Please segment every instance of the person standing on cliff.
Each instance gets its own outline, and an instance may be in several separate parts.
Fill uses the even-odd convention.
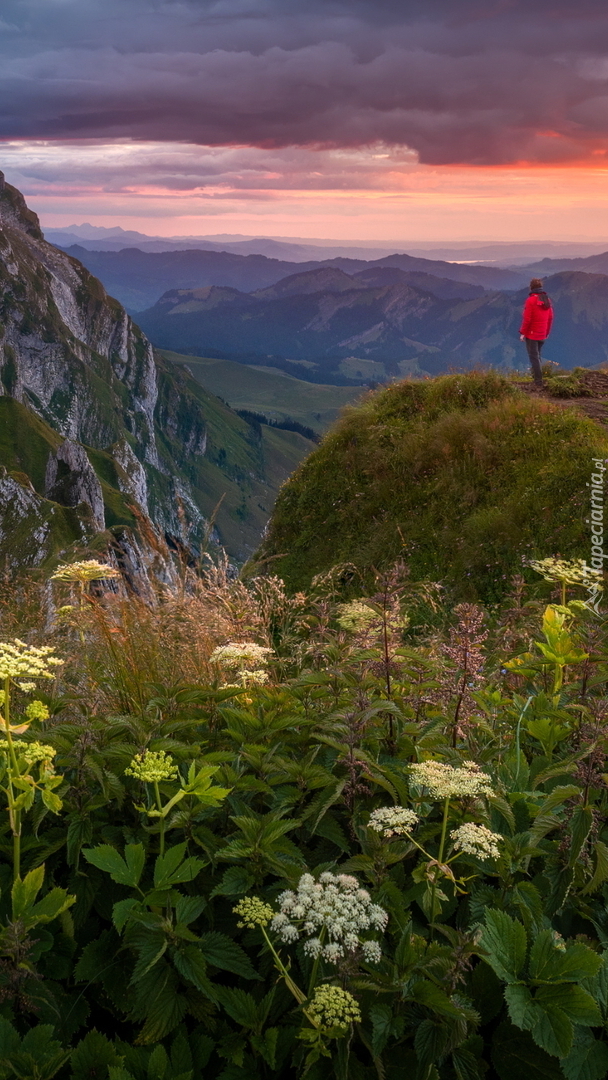
[[[520,330],[520,340],[525,341],[535,386],[542,388],[543,382],[541,364],[541,349],[551,330],[553,319],[553,310],[551,302],[547,294],[544,290],[542,281],[537,278],[533,278],[530,283],[530,293],[525,303]]]

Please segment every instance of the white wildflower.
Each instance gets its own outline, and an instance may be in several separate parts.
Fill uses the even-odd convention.
[[[356,878],[345,874],[337,875],[324,871],[317,882],[310,873],[302,875],[296,892],[288,889],[279,896],[280,910],[272,921],[271,928],[286,943],[296,941],[302,933],[310,939],[304,944],[305,952],[314,956],[321,955],[330,962],[336,962],[346,952],[353,952],[365,944],[369,955],[378,955],[379,950],[370,950],[370,943],[361,941],[361,934],[371,930],[384,931],[389,916],[384,909],[373,903],[368,892],[360,887]]]
[[[368,827],[380,833],[385,837],[390,837],[394,835],[408,835],[419,822],[418,815],[412,810],[399,806],[394,807],[384,807],[372,811],[368,823]]]
[[[120,571],[106,563],[102,563],[97,560],[92,559],[66,564],[61,564],[51,576],[51,580],[86,583],[92,581],[96,581],[121,577]]]
[[[494,833],[484,826],[473,823],[465,823],[450,832],[454,848],[482,859],[500,857],[500,849],[499,845],[502,840],[500,834]]]
[[[541,560],[527,560],[527,565],[543,576],[546,581],[586,586],[595,585],[598,590],[603,590],[603,572],[592,568],[582,559],[563,560],[553,557],[548,557]]]
[[[382,954],[380,946],[378,942],[372,940],[363,942],[362,946],[362,950],[366,961],[370,963],[379,963],[382,958]]]
[[[410,765],[410,774],[416,785],[425,789],[431,799],[457,798],[493,794],[491,778],[480,770],[478,765],[471,761],[464,762],[462,767],[455,767],[433,760]]]
[[[0,642],[0,680],[14,679],[19,680],[24,679],[54,678],[56,673],[49,669],[62,665],[64,661],[54,656],[52,648],[48,646],[34,647],[16,638],[11,642]]]
[[[232,642],[223,646],[217,647],[210,656],[210,662],[224,668],[240,670],[245,669],[256,670],[268,663],[268,658],[273,650],[253,642]]]

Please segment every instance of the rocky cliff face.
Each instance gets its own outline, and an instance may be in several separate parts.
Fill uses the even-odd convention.
[[[223,511],[226,528],[218,515],[218,536],[237,558],[244,558],[255,545],[258,530],[247,530],[247,499],[260,497],[256,484],[268,487],[264,456],[252,442],[250,428],[224,408],[231,448],[222,452],[220,432],[209,442],[206,395],[185,370],[166,364],[118,302],[107,295],[102,285],[78,261],[44,241],[36,215],[28,209],[21,194],[0,175],[0,405],[0,425],[0,466],[5,466],[0,481],[0,554],[11,564],[35,565],[75,543],[87,542],[109,529],[108,541],[132,559],[144,543],[141,530],[157,537],[157,549],[177,543],[196,552],[207,530],[211,509],[223,494],[228,501]],[[242,535],[237,539],[227,526],[241,507]],[[263,491],[264,502],[272,502],[274,492]],[[54,517],[64,523],[58,530]]]

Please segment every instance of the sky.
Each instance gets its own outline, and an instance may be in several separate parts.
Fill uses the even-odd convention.
[[[375,240],[608,240],[608,7],[605,0],[270,0],[4,0],[0,8],[0,167],[48,227],[87,222],[162,235],[231,233]]]

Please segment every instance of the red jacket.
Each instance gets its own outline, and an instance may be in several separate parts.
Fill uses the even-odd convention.
[[[544,341],[549,335],[553,320],[553,310],[550,301],[544,292],[532,292],[527,299],[524,308],[521,327],[519,332],[528,339]],[[544,307],[544,303],[548,303],[548,307]]]

